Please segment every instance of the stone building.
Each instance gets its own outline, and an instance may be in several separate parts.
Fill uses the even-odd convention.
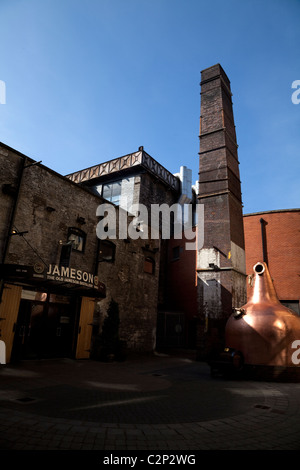
[[[93,313],[96,302],[105,296],[105,287],[98,277],[96,261],[97,247],[97,238],[94,232],[95,220],[95,209],[98,202],[93,195],[71,183],[49,169],[1,143],[0,151],[1,201],[0,251],[1,255],[1,304],[0,308],[1,326],[1,339],[6,342],[7,362],[12,357],[16,358],[43,355],[73,355],[77,357],[87,357],[89,353]]]
[[[100,331],[110,300],[114,299],[119,305],[120,317],[120,337],[131,350],[153,351],[155,346],[160,260],[160,239],[141,238],[131,239],[99,240],[96,230],[100,220],[96,213],[101,204],[109,204],[115,209],[117,221],[121,209],[111,204],[90,188],[60,175],[2,143],[0,147],[1,203],[0,236],[1,272],[1,340],[6,342],[7,362],[12,358],[25,357],[65,355],[78,358],[90,357],[92,333],[96,334]],[[133,218],[129,216],[125,221],[129,226]]]
[[[0,144],[1,204],[0,235],[1,275],[1,337],[7,347],[7,361],[21,357],[50,356],[65,355],[78,358],[89,358],[92,351],[94,340],[101,331],[102,324],[112,298],[118,304],[120,317],[119,336],[129,350],[142,351],[153,351],[156,346],[157,312],[165,301],[165,268],[168,241],[161,237],[160,225],[156,227],[156,236],[150,221],[136,217],[136,208],[142,205],[149,211],[152,204],[169,206],[178,201],[187,201],[189,196],[181,191],[187,186],[184,167],[178,176],[173,175],[146,153],[142,147],[136,152],[64,177],[4,144]],[[99,236],[99,225],[107,221],[99,208],[112,209],[117,236]],[[122,222],[122,236],[119,230]]]
[[[96,194],[100,195],[105,199],[130,212],[133,204],[142,204],[149,208],[153,204],[161,204],[163,203],[172,204],[177,201],[181,193],[181,187],[179,178],[171,173],[148,154],[143,147],[139,147],[138,151],[109,161],[100,163],[92,167],[67,175],[67,178],[76,183],[89,188]]]
[[[196,190],[192,183],[192,175],[190,170],[184,166],[180,167],[179,173],[172,174],[146,152],[143,147],[139,147],[138,151],[71,174],[67,176],[70,180],[88,188],[96,194],[99,194],[115,204],[122,210],[132,213],[142,205],[147,211],[146,216],[142,216],[140,230],[154,227],[151,218],[151,208],[156,205],[161,208],[165,205],[171,208],[180,208],[180,216],[185,205],[191,205],[193,218],[196,202]],[[159,227],[157,227],[159,234],[159,254],[155,262],[158,266],[159,272],[159,280],[157,306],[157,322],[155,334],[155,345],[160,348],[170,344],[170,338],[174,336],[175,342],[171,340],[172,345],[181,346],[181,336],[176,333],[175,328],[181,328],[180,323],[184,320],[172,306],[172,292],[169,292],[169,274],[166,268],[170,259],[170,252],[169,247],[176,220],[176,212],[168,214],[170,226],[170,236],[166,238],[161,235],[161,217]],[[127,292],[126,288],[127,278],[125,273],[132,268],[120,258],[115,263],[119,264],[118,277],[124,284],[124,295],[120,296],[127,305]],[[108,290],[112,289],[115,271],[107,264],[103,269],[104,278],[108,280],[107,285]],[[134,310],[126,315],[140,316],[147,308],[147,304],[139,305],[139,310]],[[145,285],[145,299],[154,295],[150,292],[146,293],[147,287]],[[186,243],[183,232],[180,237],[182,243]],[[134,334],[138,336],[137,344],[140,342],[138,329]],[[151,249],[149,249],[148,258],[151,262]],[[138,266],[134,275],[139,276]],[[180,222],[179,231],[183,230]],[[179,344],[176,339],[180,339]]]

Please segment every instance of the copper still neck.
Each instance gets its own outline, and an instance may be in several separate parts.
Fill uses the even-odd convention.
[[[263,303],[274,303],[278,304],[280,303],[275,290],[272,279],[269,272],[267,265],[263,262],[259,262],[254,265],[253,269],[254,273],[254,281],[252,294],[249,299],[248,303],[256,304]]]

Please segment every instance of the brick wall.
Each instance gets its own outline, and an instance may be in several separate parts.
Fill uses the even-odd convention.
[[[186,243],[191,243],[184,237],[184,233],[181,239],[171,239],[168,245],[168,279],[167,302],[170,309],[185,312],[188,318],[191,319],[197,315],[197,298],[196,275],[196,254],[195,250],[186,250]],[[195,234],[195,227],[193,230]]]
[[[277,294],[280,300],[300,300],[300,209],[295,210],[275,211],[244,215],[245,246],[246,244],[246,264],[247,274],[251,274],[253,266],[259,261],[263,261],[263,256],[260,219],[262,218],[266,222],[265,226],[266,240],[266,248],[270,273],[272,277]]]
[[[199,319],[197,348],[203,357],[221,344],[224,331],[224,323],[231,313],[234,306],[238,305],[246,299],[245,277],[244,242],[241,193],[240,177],[230,84],[229,79],[219,63],[202,71],[201,76],[200,156],[199,161],[199,203],[204,204],[204,246],[199,250],[197,260],[198,282],[198,305]]]

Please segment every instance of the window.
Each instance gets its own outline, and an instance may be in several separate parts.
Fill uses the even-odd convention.
[[[174,248],[173,246],[172,253],[172,258],[173,262],[175,260],[179,260],[180,256],[180,246],[175,246]]]
[[[103,184],[102,189],[102,197],[116,205],[120,205],[121,190],[122,182],[121,180],[113,183],[105,184]]]
[[[154,274],[155,270],[155,261],[150,257],[146,257],[144,261],[144,272],[151,274]]]
[[[280,302],[286,307],[292,310],[298,315],[300,316],[300,306],[299,301],[291,300],[281,300]]]
[[[68,267],[70,262],[70,258],[72,249],[72,244],[70,243],[71,244],[66,244],[62,245],[60,259],[59,266]]]
[[[114,243],[108,240],[99,240],[99,261],[114,262],[115,258],[115,253],[116,247]]]
[[[86,239],[86,233],[81,230],[81,229],[74,227],[70,227],[68,231],[68,241],[72,246],[72,250],[78,251],[80,252],[84,252],[85,245]]]

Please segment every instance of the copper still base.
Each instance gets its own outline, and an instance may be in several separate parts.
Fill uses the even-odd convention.
[[[300,318],[291,310],[283,306],[278,299],[267,265],[262,262],[258,262],[253,268],[254,273],[253,278],[253,287],[252,294],[247,303],[242,307],[234,310],[233,314],[229,318],[226,324],[225,333],[225,343],[227,347],[242,352],[245,366],[259,366],[263,371],[262,366],[269,366],[278,370],[288,368],[300,368]]]

